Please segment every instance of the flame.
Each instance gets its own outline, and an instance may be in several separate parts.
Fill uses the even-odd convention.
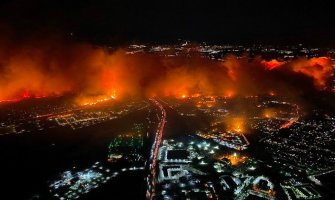
[[[276,110],[274,109],[273,109],[267,108],[269,109],[264,109],[263,112],[263,116],[266,118],[273,118],[277,116]]]
[[[229,132],[233,132],[239,134],[244,133],[245,131],[246,119],[243,117],[227,117],[224,121],[226,125],[227,129]]]
[[[224,95],[225,98],[230,98],[234,96],[234,91],[232,90],[227,90]]]
[[[224,159],[225,158],[229,160],[232,166],[237,166],[243,163],[247,160],[247,157],[246,156],[242,156],[236,153],[231,153],[233,154],[228,154],[221,157],[220,159]]]
[[[281,128],[282,129],[286,129],[290,127],[296,122],[298,121],[298,118],[294,118],[290,120],[281,125],[280,129]]]
[[[284,63],[285,65],[285,62],[279,61],[277,59],[273,59],[269,61],[265,61],[265,60],[260,63],[264,64],[266,69],[268,70],[272,70],[277,68],[283,65]]]
[[[297,60],[293,62],[292,63],[292,70],[295,72],[303,74],[308,77],[312,78],[316,87],[319,89],[325,89],[327,85],[326,84],[327,80],[334,76],[334,66],[332,62],[329,58],[323,57],[318,57],[320,58],[303,59]]]
[[[105,102],[109,101],[114,100],[117,98],[116,91],[117,90],[113,89],[112,92],[106,95],[103,94],[103,95],[84,96],[81,96],[76,98],[76,102],[77,104],[82,106],[95,105],[99,103]]]
[[[80,104],[90,104],[116,98],[112,91],[116,91],[118,100],[130,96],[140,97],[147,96],[174,96],[181,99],[201,95],[216,95],[228,98],[238,95],[255,95],[267,93],[266,91],[276,91],[276,95],[294,95],[293,89],[297,87],[307,87],[303,90],[311,90],[308,83],[294,84],[282,80],[285,74],[285,79],[296,80],[296,76],[306,77],[306,81],[312,80],[317,90],[334,89],[329,83],[334,76],[334,62],[330,59],[325,57],[306,59],[308,58],[299,58],[283,62],[277,60],[265,61],[260,56],[251,60],[247,57],[226,56],[223,60],[212,60],[194,52],[190,55],[181,54],[174,57],[167,57],[159,54],[145,53],[129,55],[123,48],[111,52],[105,49],[83,44],[65,44],[61,42],[52,42],[48,41],[43,43],[0,46],[0,101],[17,101],[29,98],[41,98],[49,96],[58,96],[70,93],[76,95]]]

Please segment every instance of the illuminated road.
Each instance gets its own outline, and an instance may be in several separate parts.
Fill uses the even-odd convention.
[[[160,121],[158,125],[154,141],[150,152],[150,156],[149,163],[150,163],[149,168],[150,172],[147,179],[147,186],[148,184],[147,192],[146,197],[147,195],[147,199],[152,199],[153,195],[155,194],[156,176],[157,156],[160,144],[161,144],[162,139],[163,135],[163,131],[166,123],[166,112],[164,108],[158,101],[154,99],[149,99],[160,109],[161,113]]]

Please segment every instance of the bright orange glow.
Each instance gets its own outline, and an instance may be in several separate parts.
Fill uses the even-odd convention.
[[[313,79],[315,86],[319,89],[324,89],[326,86],[326,82],[329,78],[334,76],[334,65],[332,61],[328,58],[324,57],[318,57],[320,58],[302,59],[292,62],[292,70],[295,72],[303,74]]]
[[[242,156],[236,153],[231,153],[233,154],[228,154],[223,156],[220,158],[221,160],[225,158],[229,160],[232,166],[237,166],[243,163],[247,160],[247,157],[246,156]]]
[[[273,118],[277,116],[276,110],[274,109],[266,108],[268,109],[264,109],[263,112],[263,117],[268,118]]]
[[[205,105],[209,108],[213,107],[214,105],[214,103],[208,103]]]
[[[277,68],[286,63],[284,62],[282,62],[275,59],[273,59],[269,61],[262,61],[262,64],[264,64],[266,69],[268,70],[272,70]]]
[[[245,131],[246,119],[243,117],[231,117],[233,118],[228,118],[224,121],[227,127],[227,129],[229,132],[240,133],[244,133]]]
[[[245,130],[244,126],[245,128],[245,122],[244,118],[237,118],[235,123],[234,124],[234,130],[239,133],[243,132]]]
[[[200,97],[202,95],[199,93],[194,93],[196,94],[192,94],[191,97],[193,98]]]
[[[225,98],[230,98],[234,96],[234,91],[232,90],[227,90],[224,95]]]
[[[294,123],[298,121],[298,118],[295,118],[291,119],[292,120],[286,122],[282,125],[281,126],[281,127],[279,128],[284,129],[291,127]]]
[[[85,96],[77,97],[76,102],[78,105],[87,106],[91,105],[95,105],[99,103],[105,102],[116,99],[116,92],[114,89],[113,92],[109,95],[94,95],[90,97],[89,96]]]
[[[334,75],[334,63],[331,59],[323,57],[309,59],[305,58],[292,59],[284,62],[276,60],[266,61],[259,57],[251,59],[247,57],[240,57],[229,55],[221,60],[215,60],[204,57],[199,53],[193,52],[191,59],[183,54],[173,57],[162,56],[158,53],[145,53],[129,55],[122,48],[111,52],[106,49],[80,44],[66,44],[56,41],[46,41],[39,43],[0,46],[0,102],[9,101],[17,101],[29,98],[41,98],[49,96],[58,96],[66,94],[73,94],[81,98],[96,99],[100,101],[106,98],[113,98],[113,90],[117,91],[117,99],[130,96],[134,97],[153,96],[174,96],[178,98],[198,97],[200,95],[215,95],[229,98],[238,94],[248,96],[262,94],[266,91],[276,91],[276,95],[296,95],[291,90],[290,85],[275,75],[285,73],[285,77],[296,81],[295,76],[304,76],[308,78],[304,81],[312,80],[317,90],[325,90],[333,87],[328,84]],[[303,87],[309,84],[299,84]],[[91,100],[87,100],[89,105]]]

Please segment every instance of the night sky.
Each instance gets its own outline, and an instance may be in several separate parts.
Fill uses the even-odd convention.
[[[151,2],[124,0],[117,1],[109,0],[83,0],[79,1],[61,0],[2,0],[0,4],[0,34],[9,36],[13,39],[20,39],[48,37],[52,35],[61,35],[66,37],[72,32],[74,39],[88,41],[94,43],[115,43],[148,42],[173,42],[180,38],[197,42],[228,43],[238,44],[253,43],[278,44],[296,44],[301,43],[314,46],[324,46],[335,47],[335,41],[334,10],[329,1],[305,1],[301,3],[290,1],[227,1],[223,0],[219,3],[215,1],[159,1]]]

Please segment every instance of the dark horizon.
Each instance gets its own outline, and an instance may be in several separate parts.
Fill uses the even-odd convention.
[[[33,38],[43,38],[52,35],[59,37],[71,37],[75,40],[89,42],[95,44],[125,44],[135,42],[156,42],[171,43],[179,39],[201,42],[238,44],[259,44],[282,45],[292,45],[301,43],[308,46],[327,47],[335,47],[335,28],[332,24],[331,4],[327,1],[310,1],[301,3],[286,1],[267,3],[257,1],[247,2],[226,1],[216,2],[192,1],[174,2],[168,1],[154,2],[108,1],[104,0],[94,1],[90,0],[74,1],[59,1],[53,0],[49,1],[33,0],[24,1],[20,0],[7,0],[0,3],[0,26],[2,30],[2,35],[7,35],[13,40],[29,40]]]
[[[183,1],[79,0],[1,0],[0,5],[0,149],[2,189],[0,199],[60,200],[133,199],[161,200],[166,199],[226,199],[243,200],[252,199],[275,200],[308,199],[328,200],[335,198],[335,45],[335,30],[332,4],[327,1],[309,1],[302,3],[286,1],[204,1],[191,0]]]

